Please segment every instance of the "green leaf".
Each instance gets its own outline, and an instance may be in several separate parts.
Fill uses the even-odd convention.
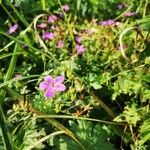
[[[2,137],[2,133],[0,129],[0,150],[4,150],[4,147]]]
[[[90,85],[95,89],[100,89],[102,86],[99,84],[101,83],[95,82]]]
[[[39,127],[37,124],[35,116],[28,113],[20,109],[19,107],[20,111],[18,109],[18,112],[14,111],[9,111],[9,116],[8,121],[9,119],[9,125],[14,128],[13,129],[12,134],[11,132],[14,147],[18,150],[27,150],[27,147],[31,146],[38,142],[39,138],[45,136],[45,132],[44,128]],[[37,148],[44,148],[44,144],[42,143],[40,143],[35,146]]]
[[[131,107],[127,106],[125,108],[122,114],[121,114],[114,119],[114,121],[119,122],[128,122],[128,124],[136,126],[136,123],[141,120],[141,116],[139,115],[138,110],[136,107],[137,106],[133,104]]]
[[[109,136],[106,130],[105,130],[102,128],[104,127],[99,124],[95,125],[91,122],[81,121],[78,120],[76,123],[73,121],[69,121],[69,124],[71,129],[75,134],[78,138],[81,143],[85,148],[87,150],[107,150],[115,150],[114,146],[108,140],[107,142],[107,138],[109,138]],[[51,145],[55,146],[57,150],[61,150],[65,149],[68,150],[72,149],[73,150],[81,150],[81,147],[76,143],[72,140],[65,136],[60,136],[60,138],[57,138],[57,137],[50,140]]]
[[[148,141],[150,141],[150,119],[148,119],[144,121],[140,128],[140,136],[141,138],[140,143],[143,144]]]

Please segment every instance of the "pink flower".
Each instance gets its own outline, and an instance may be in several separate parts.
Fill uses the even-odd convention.
[[[46,40],[52,40],[54,38],[55,34],[52,32],[45,32],[43,35],[43,39]]]
[[[39,88],[41,90],[45,91],[45,97],[50,98],[54,97],[56,92],[60,92],[65,91],[66,87],[63,83],[64,82],[64,78],[63,76],[59,76],[55,78],[54,78],[51,76],[46,76],[44,79],[44,81],[40,83]]]
[[[101,25],[106,26],[114,26],[116,24],[115,20],[111,19],[107,20],[105,20],[100,22]]]
[[[47,28],[47,24],[45,23],[40,23],[42,24],[38,24],[37,27],[41,29],[43,29]]]
[[[49,23],[53,23],[57,21],[58,20],[57,16],[53,15],[52,15],[48,17],[48,21]]]
[[[22,75],[20,74],[16,74],[14,78],[17,79],[22,78]]]
[[[128,6],[128,5],[124,3],[121,3],[117,5],[117,8],[120,10]]]
[[[62,48],[64,44],[65,43],[61,40],[59,40],[57,46],[58,48]]]
[[[62,9],[66,12],[68,12],[70,9],[70,7],[66,4],[62,6]]]
[[[16,25],[11,26],[9,29],[8,33],[11,34],[15,32],[18,28],[18,24],[14,24]]]
[[[78,44],[81,44],[82,39],[81,36],[77,36],[76,35],[75,40]]]
[[[118,48],[118,50],[121,50],[121,48],[126,49],[127,47],[128,49],[128,45],[124,45],[121,47],[121,44]]]
[[[85,30],[84,32],[89,35],[90,35],[95,31],[91,30]]]
[[[84,53],[85,49],[83,45],[79,45],[77,44],[76,46],[77,54],[80,55]]]
[[[138,13],[134,12],[129,11],[129,12],[124,13],[124,16],[127,17],[129,17],[134,16]]]

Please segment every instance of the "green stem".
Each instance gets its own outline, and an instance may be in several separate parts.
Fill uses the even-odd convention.
[[[38,141],[31,145],[27,147],[27,150],[31,150],[36,147],[37,147],[38,144],[40,144],[45,141],[48,140],[48,139],[53,137],[57,135],[63,134],[66,132],[62,131],[57,131],[53,133],[51,133],[48,135],[38,140]]]
[[[21,47],[17,44],[19,43],[15,44],[15,46],[12,58],[11,59],[9,67],[5,77],[5,81],[7,81],[11,79],[14,72],[15,66],[16,66],[17,58],[17,54],[20,48]]]
[[[1,96],[0,103],[0,121],[1,125],[2,133],[4,144],[6,150],[13,150],[13,147],[11,143],[12,143],[11,140],[8,127],[6,121],[6,120],[1,104],[4,102],[5,98],[7,92],[5,90],[1,90],[0,93],[0,98]],[[4,81],[5,82],[11,79],[13,75],[16,64],[17,58],[16,52],[17,53],[19,49],[19,46],[17,42],[14,49],[13,55],[10,62],[9,67],[6,74]]]
[[[144,6],[143,15],[142,17],[144,18],[146,15],[146,14],[148,3],[149,0],[146,0],[146,2]]]
[[[11,140],[9,132],[8,127],[6,124],[6,120],[2,107],[0,103],[0,125],[2,132],[2,137],[4,142],[4,146],[5,150],[13,150],[13,146],[12,146],[11,142],[10,138]]]
[[[11,20],[15,23],[16,23],[16,21],[9,12],[6,8],[2,3],[2,1],[0,4],[1,6],[7,14]]]
[[[14,90],[8,87],[4,87],[4,88],[13,98],[21,101],[21,100],[25,100],[24,99],[23,95],[20,94]]]
[[[46,10],[46,5],[45,0],[41,0],[41,4],[42,10],[46,11],[44,10]]]
[[[39,77],[41,75],[27,75],[29,76],[25,76],[23,77],[10,79],[9,81],[5,81],[2,83],[0,83],[0,89],[5,87],[9,84],[12,84],[13,82],[27,79],[32,78]],[[36,78],[36,80],[37,80],[37,79]]]
[[[17,54],[16,53],[18,52],[19,48],[18,42],[15,46],[12,58],[11,59],[10,64],[5,77],[4,82],[5,82],[11,79],[13,75],[16,64],[17,58]],[[2,90],[0,92],[0,96],[1,98],[0,103],[3,103],[6,95],[6,91]]]
[[[116,122],[108,121],[97,119],[88,118],[84,117],[73,116],[65,115],[42,115],[44,116],[39,116],[36,118],[59,118],[63,119],[61,118],[66,119],[72,119],[83,120],[95,122],[109,124],[113,125],[117,125],[126,126],[127,124],[128,123],[124,123]]]
[[[12,142],[10,136],[9,130],[7,125],[6,120],[2,107],[1,103],[0,105],[0,125],[2,132],[2,134],[4,145],[5,150],[13,150]],[[14,67],[11,63],[15,63],[17,61],[15,60],[16,58],[15,50],[14,49],[14,53],[12,57],[14,59],[11,59],[11,61],[9,68],[11,69],[8,69],[5,79],[5,81],[10,79],[8,78],[11,78],[11,75],[14,69]],[[12,21],[16,23],[16,20],[11,16],[9,12],[6,8],[2,3],[2,2],[0,3],[2,7],[7,14],[10,18]],[[0,98],[1,96],[0,102],[2,103],[4,101],[6,93],[6,91],[2,90],[0,92]]]
[[[8,2],[9,4],[11,8],[12,8],[14,12],[23,23],[27,28],[29,25],[29,23],[21,16],[17,10],[9,0]]]

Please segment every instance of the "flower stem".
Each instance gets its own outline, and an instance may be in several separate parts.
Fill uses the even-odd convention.
[[[46,5],[45,0],[41,0],[41,4],[42,10],[46,11],[44,10],[46,10]]]

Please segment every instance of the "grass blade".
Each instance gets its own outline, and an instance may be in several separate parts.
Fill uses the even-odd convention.
[[[50,134],[42,138],[33,145],[31,145],[25,149],[27,150],[31,150],[37,146],[39,144],[45,141],[50,138],[55,136],[58,135],[65,133],[64,131],[57,131],[55,132]]]
[[[6,122],[7,124],[6,120],[3,110],[1,104],[0,107],[0,125],[2,132],[2,137],[4,145],[5,150],[13,150],[13,148],[12,143],[10,139],[11,139],[10,136],[9,130],[7,125]]]
[[[1,100],[0,101],[0,119],[2,131],[2,133],[4,144],[6,150],[13,150],[12,142],[11,140],[9,131],[6,120],[1,104],[3,103],[7,92],[5,90],[1,90],[0,93]],[[17,55],[15,54],[19,51],[20,47],[18,44],[18,42],[15,46],[14,50],[13,55],[10,62],[9,67],[6,74],[4,81],[4,82],[10,80],[12,78],[16,64],[17,60]]]

